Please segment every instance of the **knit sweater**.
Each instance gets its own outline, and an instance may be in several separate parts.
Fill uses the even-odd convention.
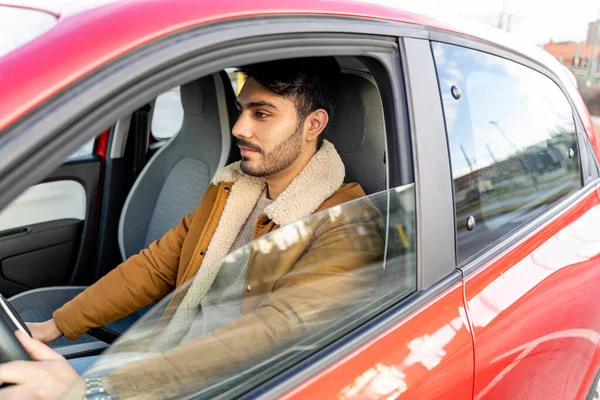
[[[231,261],[224,263],[207,294],[201,301],[198,312],[188,332],[180,343],[186,342],[196,337],[204,335],[242,316],[242,297],[250,252],[250,248],[244,248],[234,255]],[[242,227],[231,248],[231,254],[251,241],[257,220],[267,206],[274,201],[266,197],[267,190],[265,189],[256,204],[253,210]]]

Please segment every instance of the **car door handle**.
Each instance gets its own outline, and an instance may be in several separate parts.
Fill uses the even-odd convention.
[[[31,228],[29,227],[19,227],[21,228],[17,228],[4,231],[0,232],[0,240],[10,239],[11,238],[21,236],[28,234],[31,230]]]

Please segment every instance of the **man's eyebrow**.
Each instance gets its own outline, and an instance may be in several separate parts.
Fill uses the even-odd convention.
[[[263,107],[270,108],[275,110],[279,109],[272,103],[262,100],[260,101],[256,101],[247,103],[247,107],[250,108],[254,108]],[[243,108],[242,104],[236,99],[235,104],[238,108]]]

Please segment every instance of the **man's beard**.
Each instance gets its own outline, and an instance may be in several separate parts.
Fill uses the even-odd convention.
[[[270,152],[265,154],[257,146],[239,139],[237,141],[238,145],[246,146],[250,149],[258,152],[264,156],[261,165],[254,167],[250,166],[247,159],[242,158],[241,169],[245,174],[256,177],[266,177],[277,173],[287,168],[297,160],[301,153],[302,137],[302,124],[299,124],[295,132]]]

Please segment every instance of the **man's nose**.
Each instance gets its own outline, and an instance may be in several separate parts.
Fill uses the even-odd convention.
[[[244,116],[243,112],[238,118],[232,129],[232,133],[234,137],[239,138],[239,137],[246,138],[250,138],[252,135],[252,130],[249,123],[248,118]]]

